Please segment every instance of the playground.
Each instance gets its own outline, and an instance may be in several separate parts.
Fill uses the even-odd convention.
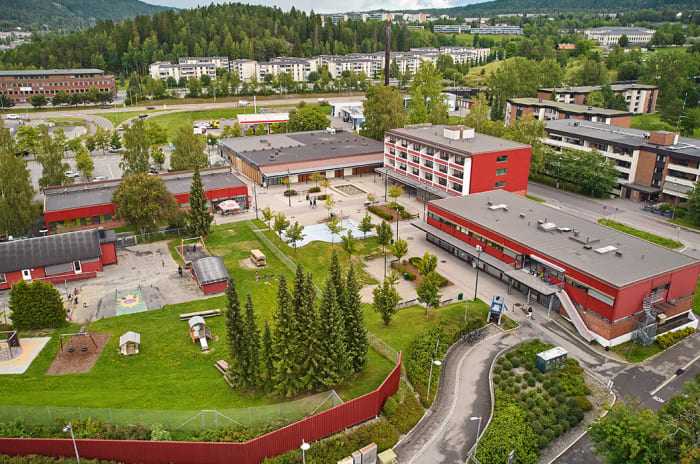
[[[58,337],[59,347],[56,357],[45,374],[48,376],[90,372],[110,338],[110,334],[106,333],[85,333],[66,334],[62,334]]]
[[[16,331],[10,331],[6,332],[0,332],[0,363],[0,374],[22,374],[28,369],[32,362],[38,355],[51,338],[49,337],[20,338]]]

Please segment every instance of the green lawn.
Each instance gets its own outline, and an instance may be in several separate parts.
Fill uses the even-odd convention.
[[[668,222],[685,227],[693,229],[700,230],[699,226],[693,223],[686,217],[682,218],[678,218],[668,219]]]
[[[545,200],[535,196],[530,195],[526,195],[527,198],[536,202],[545,202]]]
[[[666,238],[644,231],[640,230],[618,222],[607,219],[599,219],[598,223],[648,241],[671,249],[681,248],[684,245],[680,242]]]
[[[118,108],[116,108],[111,111],[107,112],[95,113],[91,113],[94,115],[106,118],[116,127],[128,119],[135,117],[141,114],[150,114],[158,112],[163,111],[162,109],[158,110],[129,111],[122,111]]]
[[[653,114],[645,114],[633,115],[631,118],[631,122],[630,127],[632,128],[651,131],[660,130],[676,131],[676,127],[662,121],[660,113],[655,113]],[[694,132],[690,137],[695,138],[700,138],[700,128],[696,128]]]
[[[225,119],[236,118],[237,114],[254,113],[254,107],[245,107],[243,108],[232,108],[192,111],[181,111],[154,116],[148,119],[151,121],[156,122],[167,129],[168,138],[171,142],[175,136],[178,129],[185,124],[191,125],[196,121],[200,120],[219,119]]]
[[[653,343],[645,347],[629,341],[622,344],[611,347],[612,351],[623,357],[632,363],[639,363],[654,355],[663,351],[657,343]]]

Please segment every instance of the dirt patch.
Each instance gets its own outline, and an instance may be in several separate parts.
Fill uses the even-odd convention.
[[[383,205],[379,206],[375,206],[375,207],[384,212],[392,215],[392,220],[387,220],[387,222],[391,223],[395,223],[397,219],[397,215],[401,221],[406,221],[414,219],[414,218],[415,217],[411,216],[404,218],[397,214],[396,210],[395,209],[391,209],[386,205]]]
[[[176,249],[185,262],[191,262],[201,258],[208,257],[209,255],[202,245],[199,243],[195,243],[191,244],[187,244],[183,246],[176,246]]]
[[[258,270],[264,270],[266,266],[263,266],[259,267],[254,264],[250,258],[246,258],[238,261],[239,267],[243,269]]]
[[[109,339],[111,334],[91,333],[92,340],[87,336],[72,336],[70,339],[64,340],[63,349],[59,352],[47,371],[44,375],[58,375],[78,373],[86,373],[91,370]],[[84,347],[87,347],[87,351],[82,351]],[[73,352],[68,351],[72,348]]]

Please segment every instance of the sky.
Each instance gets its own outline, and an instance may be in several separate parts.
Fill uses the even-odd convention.
[[[433,8],[441,8],[476,3],[476,0],[393,0],[390,4],[381,0],[356,0],[352,3],[342,0],[326,0],[322,2],[311,0],[249,0],[245,2],[270,6],[276,6],[288,11],[293,6],[298,9],[308,11],[313,10],[318,13],[347,12],[349,7],[354,11],[365,11],[383,8],[395,11],[400,10],[411,10]],[[194,0],[141,0],[148,3],[181,8],[193,8],[199,6],[209,5],[212,1]],[[213,0],[214,3],[225,3],[220,0]]]

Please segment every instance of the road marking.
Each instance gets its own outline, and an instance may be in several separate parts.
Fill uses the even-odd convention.
[[[667,379],[654,390],[650,392],[650,395],[654,395],[677,377],[679,376],[675,374],[674,375],[670,377]],[[692,364],[699,360],[700,360],[700,355],[696,357],[685,365],[685,366],[681,368],[683,371],[687,370]]]
[[[651,398],[654,400],[658,402],[663,403],[665,402],[665,400],[655,395]]]

